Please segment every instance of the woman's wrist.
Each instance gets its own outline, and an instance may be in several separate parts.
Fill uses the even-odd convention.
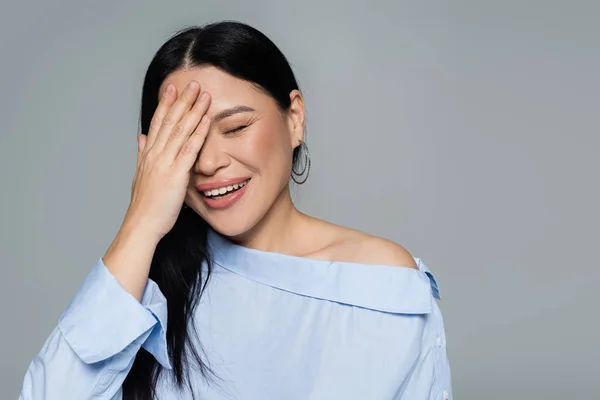
[[[130,293],[140,302],[147,281],[151,263],[155,250],[160,238],[139,226],[125,222],[102,258],[103,262],[108,269],[116,278],[124,289]]]

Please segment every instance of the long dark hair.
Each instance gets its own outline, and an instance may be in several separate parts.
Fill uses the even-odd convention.
[[[195,26],[179,31],[160,47],[150,63],[145,76],[142,93],[140,121],[141,133],[147,135],[153,115],[158,104],[159,87],[168,75],[180,69],[205,65],[211,65],[236,77],[250,82],[274,99],[282,111],[290,107],[290,92],[298,88],[298,84],[287,59],[272,41],[262,33],[251,26],[236,21],[224,21],[199,27]],[[207,223],[191,208],[182,208],[174,227],[158,244],[152,261],[149,277],[156,282],[168,301],[167,346],[175,382],[180,389],[187,385],[191,389],[187,354],[191,355],[197,369],[208,382],[214,382],[215,376],[204,359],[201,346],[195,348],[190,332],[197,336],[192,319],[194,311],[209,279],[212,268],[211,258],[207,248]],[[123,399],[146,400],[154,397],[158,380],[162,367],[146,349],[140,349],[130,371],[123,384]],[[298,163],[299,146],[293,153],[293,164]]]

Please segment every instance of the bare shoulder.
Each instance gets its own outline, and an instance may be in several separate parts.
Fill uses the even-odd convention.
[[[320,256],[330,260],[369,264],[397,266],[419,269],[412,255],[402,246],[390,240],[381,237],[373,236],[357,230],[337,225],[327,223],[328,225],[323,231],[330,232],[327,236],[331,239],[326,247],[320,252]]]
[[[412,255],[402,246],[390,240],[376,236],[368,235],[363,233],[364,237],[358,241],[357,246],[359,250],[357,253],[358,262],[383,265],[400,266],[419,269]]]

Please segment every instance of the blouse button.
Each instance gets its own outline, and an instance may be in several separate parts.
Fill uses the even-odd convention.
[[[443,342],[441,337],[437,337],[436,344],[438,347],[442,347]]]
[[[448,391],[449,390],[444,390],[443,392],[443,396],[444,400],[448,400],[450,399],[450,395]]]

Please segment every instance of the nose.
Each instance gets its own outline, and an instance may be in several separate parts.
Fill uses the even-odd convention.
[[[194,166],[194,172],[207,176],[213,176],[221,169],[227,167],[231,162],[230,158],[221,147],[221,141],[219,140],[219,136],[210,132],[207,136]]]

